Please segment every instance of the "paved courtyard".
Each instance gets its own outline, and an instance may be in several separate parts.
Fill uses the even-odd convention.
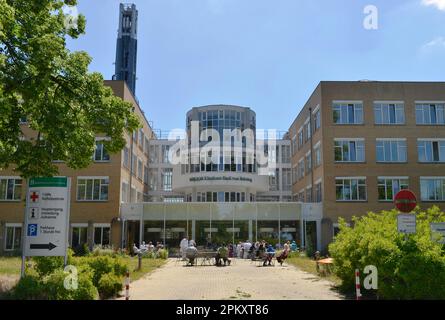
[[[343,299],[332,287],[332,283],[300,270],[288,264],[281,266],[277,264],[273,267],[261,267],[256,263],[249,260],[242,260],[236,259],[232,265],[225,267],[205,266],[185,267],[183,262],[179,262],[171,258],[166,265],[150,274],[130,284],[130,300],[148,300],[152,299],[167,300],[199,300],[210,299],[214,300],[235,299],[248,299],[269,300],[282,299],[303,300],[310,299],[322,300]]]

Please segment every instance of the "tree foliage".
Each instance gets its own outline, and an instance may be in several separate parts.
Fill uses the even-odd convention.
[[[365,216],[353,219],[354,227],[348,227],[343,219],[340,219],[340,232],[336,237],[333,243],[329,246],[329,250],[335,262],[334,266],[335,272],[343,281],[344,289],[353,290],[355,283],[354,271],[358,268],[362,273],[366,265],[375,265],[378,270],[378,289],[377,293],[381,298],[392,299],[445,299],[445,253],[444,246],[434,240],[437,234],[432,235],[430,228],[430,222],[445,222],[445,213],[435,206],[423,212],[416,208],[417,221],[416,234],[406,236],[397,232],[397,210],[385,211],[378,213],[369,213]]]
[[[66,47],[66,37],[77,38],[85,32],[85,17],[79,15],[75,24],[67,24],[67,16],[63,10],[65,5],[76,6],[77,0],[0,0],[0,169],[11,166],[24,177],[52,175],[57,174],[57,168],[52,161],[59,160],[66,162],[67,166],[74,169],[84,168],[91,163],[95,145],[95,136],[100,134],[111,138],[104,144],[110,153],[119,152],[125,145],[124,130],[133,131],[139,126],[139,121],[132,109],[132,105],[113,95],[111,88],[104,86],[102,74],[87,71],[92,58],[85,52],[70,52]],[[20,119],[26,119],[28,125],[35,133],[33,139],[22,140],[24,126],[20,125]]]

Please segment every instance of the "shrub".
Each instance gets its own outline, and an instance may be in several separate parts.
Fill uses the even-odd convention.
[[[157,258],[161,259],[165,259],[164,260],[168,258],[168,254],[169,254],[168,250],[164,249],[159,249],[161,250],[158,250],[157,254]]]
[[[445,299],[445,261],[443,245],[431,240],[430,222],[445,222],[445,215],[436,206],[424,212],[420,212],[416,208],[417,218],[417,234],[406,236],[397,232],[397,218],[398,212],[395,210],[378,213],[369,213],[365,216],[360,218],[353,218],[354,228],[348,227],[344,220],[340,219],[340,232],[329,247],[329,251],[334,259],[334,271],[343,282],[343,289],[352,291],[354,287],[354,271],[357,267],[362,271],[366,265],[375,265],[378,270],[378,294],[381,298],[392,299]]]
[[[106,273],[108,274],[103,274],[100,279],[98,285],[98,290],[100,294],[101,298],[105,299],[116,296],[122,289],[123,285],[122,278],[118,276],[113,273]]]
[[[88,265],[92,272],[92,279],[94,286],[98,287],[100,279],[104,274],[113,273],[118,276],[124,276],[129,267],[127,265],[121,258],[117,257],[113,258],[109,256],[93,256],[91,257],[87,257],[79,258],[76,262],[77,265],[81,265],[85,264]]]
[[[117,252],[111,247],[102,246],[98,245],[93,248],[92,255],[95,256],[108,256],[113,257],[117,256]]]
[[[69,289],[65,288],[65,280],[69,274],[60,268],[55,270],[43,277],[32,271],[20,280],[12,292],[11,298],[19,300],[88,300],[97,299],[98,295],[98,291],[92,282],[92,273],[84,268],[78,269],[77,278],[77,288]]]
[[[42,285],[37,274],[31,274],[25,276],[21,278],[15,287],[12,291],[11,298],[18,300],[40,300],[44,298],[42,289]]]
[[[49,300],[92,300],[97,299],[98,295],[98,291],[92,282],[91,276],[87,273],[78,272],[77,287],[71,289],[65,288],[65,280],[69,273],[64,272],[63,270],[59,269],[54,272],[46,277],[43,281],[43,287],[45,291],[46,298]]]
[[[79,257],[82,256],[87,256],[91,253],[89,248],[87,244],[85,243],[83,244],[78,246],[74,248],[73,247],[74,255]]]
[[[34,257],[33,259],[35,263],[34,266],[35,269],[41,277],[52,273],[57,269],[63,269],[64,265],[64,257]],[[68,264],[71,264],[73,255],[74,253],[72,249],[68,249],[67,253],[68,259],[67,257]]]

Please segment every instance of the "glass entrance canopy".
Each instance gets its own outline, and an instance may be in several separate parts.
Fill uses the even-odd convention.
[[[259,202],[237,203],[192,203],[135,203],[122,205],[122,218],[127,221],[140,221],[140,241],[160,241],[171,247],[177,247],[182,238],[187,237],[195,240],[198,246],[207,246],[243,242],[247,240],[254,241],[264,240],[272,244],[282,243],[289,240],[301,243],[302,226],[300,222],[303,213],[307,207],[311,213],[310,217],[304,214],[305,221],[313,221],[321,219],[321,207],[314,204],[305,204],[293,202]]]

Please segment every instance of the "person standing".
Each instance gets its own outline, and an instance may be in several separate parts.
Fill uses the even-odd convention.
[[[189,244],[189,242],[187,238],[183,238],[180,243],[180,252],[183,260],[186,260],[186,249],[188,248]]]

